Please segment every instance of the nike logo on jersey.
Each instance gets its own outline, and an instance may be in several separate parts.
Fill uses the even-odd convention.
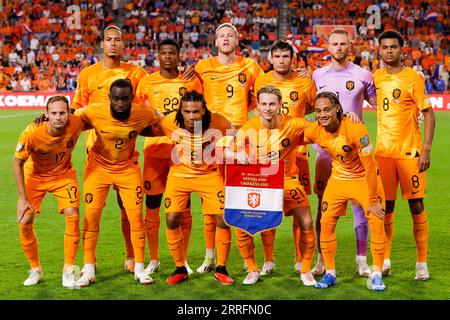
[[[110,133],[108,132],[101,130],[101,133]]]
[[[219,79],[219,77],[211,77],[211,80],[215,80]]]
[[[413,195],[419,193],[421,191],[419,190],[417,191],[412,192]]]
[[[327,86],[325,85],[321,86],[319,86],[319,90]]]
[[[105,87],[104,85],[102,86],[98,86],[99,91],[100,90]]]

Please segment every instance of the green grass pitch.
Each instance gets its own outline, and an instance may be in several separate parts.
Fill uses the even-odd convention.
[[[115,195],[111,190],[102,218],[97,254],[98,263],[97,282],[87,288],[71,290],[61,287],[61,273],[63,262],[63,246],[64,218],[57,214],[56,202],[50,195],[45,198],[42,207],[42,213],[36,218],[35,228],[39,243],[39,251],[45,281],[33,287],[25,287],[21,284],[27,276],[28,264],[20,246],[18,226],[16,222],[17,193],[12,172],[12,161],[19,133],[41,112],[22,110],[1,110],[0,115],[0,205],[2,213],[0,217],[0,300],[34,299],[53,300],[107,300],[111,299],[128,300],[254,300],[400,300],[411,299],[444,300],[450,299],[450,220],[447,215],[449,211],[450,177],[447,170],[450,157],[450,140],[448,136],[450,125],[450,113],[436,113],[437,126],[431,158],[431,168],[427,171],[428,189],[425,205],[429,220],[429,261],[430,281],[418,282],[414,280],[416,251],[412,231],[412,224],[406,200],[397,200],[392,260],[392,276],[384,279],[388,289],[383,292],[372,292],[366,288],[366,279],[357,276],[354,262],[356,249],[352,213],[340,219],[337,228],[338,246],[336,258],[338,285],[328,290],[320,290],[302,285],[299,277],[294,270],[294,253],[292,235],[292,218],[285,218],[277,231],[275,248],[276,268],[272,276],[264,277],[257,285],[245,286],[241,283],[245,276],[243,262],[238,253],[234,232],[228,266],[229,273],[237,282],[231,286],[223,286],[213,279],[213,274],[193,274],[188,281],[174,286],[167,285],[165,281],[175,269],[165,238],[165,222],[163,212],[160,233],[160,250],[161,270],[154,275],[155,284],[146,286],[136,284],[132,276],[123,269],[125,249],[120,227],[120,212],[116,204]],[[205,249],[202,217],[199,208],[199,197],[193,195],[193,225],[188,262],[193,270],[202,263]],[[84,136],[81,136],[72,159],[82,186]],[[375,112],[366,112],[365,117],[372,138],[375,138]],[[261,268],[263,257],[259,234],[255,240],[257,260]],[[81,243],[76,260],[78,266],[82,267],[82,248]],[[310,198],[312,211],[315,218],[316,198],[313,194]],[[313,173],[315,155],[311,152],[310,168]],[[142,150],[143,140],[140,136],[137,149]],[[146,246],[146,263],[150,260]],[[85,208],[81,207],[80,211],[82,216]]]

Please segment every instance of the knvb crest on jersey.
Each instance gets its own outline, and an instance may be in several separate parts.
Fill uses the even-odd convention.
[[[290,139],[288,138],[286,138],[282,140],[281,143],[282,147],[287,148],[290,144]]]
[[[129,134],[129,139],[134,139],[136,136],[137,138],[138,132],[134,130],[132,131],[130,131]]]
[[[401,90],[397,88],[395,89],[394,89],[392,94],[394,99],[398,99],[399,98],[401,94]]]
[[[298,92],[296,91],[291,91],[290,93],[290,97],[291,101],[297,101],[298,99]]]
[[[66,147],[68,148],[66,149],[71,149],[73,145],[73,140],[72,139],[68,141]]]
[[[350,91],[354,89],[355,85],[354,81],[350,80],[346,82],[346,89]]]
[[[243,84],[246,83],[247,79],[246,74],[242,73],[241,72],[238,76],[238,81]]]
[[[261,196],[259,193],[251,192],[253,193],[249,193],[247,197],[247,203],[249,206],[250,207],[254,209],[260,206],[261,200]]]
[[[179,90],[179,95],[181,96],[185,96],[183,95],[187,92],[187,88],[185,87],[180,87]]]

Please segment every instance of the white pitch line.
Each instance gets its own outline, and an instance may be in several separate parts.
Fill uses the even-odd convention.
[[[6,115],[0,115],[0,119],[12,118],[22,116],[27,116],[32,115],[37,113],[38,112],[34,112],[32,113],[22,113]]]

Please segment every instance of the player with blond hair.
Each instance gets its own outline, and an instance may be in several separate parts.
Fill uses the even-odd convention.
[[[243,125],[247,121],[249,112],[255,106],[252,100],[252,94],[254,83],[257,77],[265,73],[255,60],[237,55],[236,50],[239,44],[238,31],[231,23],[223,23],[216,28],[215,35],[215,45],[217,46],[218,56],[207,59],[200,60],[194,69],[202,81],[206,103],[211,112],[216,112],[222,115],[231,121],[232,125],[237,128]],[[205,231],[206,253],[204,263],[197,270],[197,272],[209,272],[215,267],[214,255],[215,223],[213,219],[205,218]]]

